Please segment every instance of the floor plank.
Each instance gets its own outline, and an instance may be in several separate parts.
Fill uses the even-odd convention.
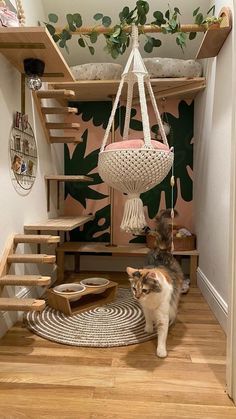
[[[200,419],[236,418],[236,408],[226,394],[226,336],[197,288],[192,288],[187,295],[182,296],[177,322],[171,327],[168,337],[168,357],[162,361],[155,356],[156,339],[138,345],[110,348],[79,348],[48,341],[32,333],[22,324],[15,325],[0,341],[0,419],[42,418],[99,419],[153,418],[164,419]],[[122,286],[128,286],[126,274],[116,273],[98,274],[116,281]],[[77,280],[86,277],[88,273],[72,274],[68,280]]]

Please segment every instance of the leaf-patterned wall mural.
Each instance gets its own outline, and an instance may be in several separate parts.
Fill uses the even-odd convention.
[[[83,142],[76,145],[65,145],[65,175],[87,175],[93,178],[93,182],[79,183],[66,183],[65,190],[65,214],[69,215],[88,214],[92,212],[95,216],[95,220],[72,232],[70,238],[74,241],[97,241],[108,242],[110,238],[110,210],[109,189],[107,185],[102,182],[97,170],[98,155],[105,129],[107,125],[111,110],[111,102],[73,102],[73,106],[77,106],[79,114],[70,116],[70,121],[80,122]],[[174,147],[175,151],[174,172],[176,179],[174,191],[174,204],[180,215],[178,222],[193,231],[192,214],[193,138],[193,112],[194,104],[183,101],[172,100],[166,103],[164,117],[172,127],[168,139],[170,145]],[[146,215],[150,226],[154,225],[154,217],[160,209],[171,207],[170,173],[162,182],[151,190],[141,195],[145,208]],[[141,236],[136,237],[120,231],[120,226],[125,198],[120,192],[114,191],[114,240],[116,244],[123,244],[129,242],[139,242],[144,240]],[[139,107],[134,107],[131,112],[130,131],[130,138],[143,138],[141,117]],[[125,107],[122,103],[116,112],[115,123],[115,131],[116,141],[121,140],[124,126]],[[150,107],[150,123],[154,138],[157,131],[156,120]]]

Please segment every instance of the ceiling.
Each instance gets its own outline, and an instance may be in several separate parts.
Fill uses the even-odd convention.
[[[46,16],[50,13],[56,13],[59,17],[59,22],[56,24],[61,27],[66,24],[65,16],[69,13],[80,13],[83,19],[83,26],[91,26],[96,23],[93,19],[94,14],[100,12],[111,17],[114,24],[116,23],[117,17],[124,6],[128,6],[134,8],[136,1],[124,0],[119,0],[119,2],[103,0],[82,0],[78,1],[72,0],[42,0]],[[100,38],[95,45],[95,55],[93,56],[89,53],[88,49],[82,48],[78,46],[78,38],[75,34],[68,44],[69,48],[69,54],[63,49],[61,50],[67,62],[71,65],[81,64],[91,62],[114,62],[124,64],[127,58],[128,52],[115,60],[103,50],[105,44],[103,36],[98,37]],[[154,49],[151,54],[145,53],[142,47],[143,42],[141,42],[141,53],[143,57],[149,57],[154,56],[180,58],[185,59],[194,58],[197,51],[203,35],[199,33],[194,40],[189,41],[184,53],[181,50],[176,44],[174,35],[159,35],[162,42],[162,46]],[[182,13],[181,23],[193,23],[192,11],[200,6],[202,14],[205,14],[209,8],[210,0],[169,0],[170,7],[178,7]],[[166,11],[168,6],[166,0],[149,0],[150,9],[148,21],[152,21],[152,14],[154,10]]]

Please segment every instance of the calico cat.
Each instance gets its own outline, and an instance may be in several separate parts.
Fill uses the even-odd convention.
[[[179,264],[173,256],[171,252],[171,232],[167,220],[169,212],[163,211],[157,218],[157,228],[156,245],[155,249],[150,252],[148,256],[148,261],[152,266],[142,269],[127,268],[132,291],[134,298],[138,300],[142,308],[146,323],[145,330],[148,334],[153,332],[153,324],[156,324],[158,333],[157,356],[162,358],[167,356],[166,343],[169,325],[173,323],[176,317],[179,299],[180,294],[184,277],[183,273]]]

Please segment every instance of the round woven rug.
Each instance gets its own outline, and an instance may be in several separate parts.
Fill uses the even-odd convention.
[[[48,306],[41,313],[35,312],[30,312],[25,315],[25,321],[28,328],[42,337],[59,343],[76,346],[95,347],[106,347],[131,345],[152,339],[156,334],[148,334],[144,332],[145,322],[143,314],[139,305],[133,298],[129,289],[119,288],[117,294],[117,296],[114,302],[90,310],[82,313],[71,316],[66,315]]]

